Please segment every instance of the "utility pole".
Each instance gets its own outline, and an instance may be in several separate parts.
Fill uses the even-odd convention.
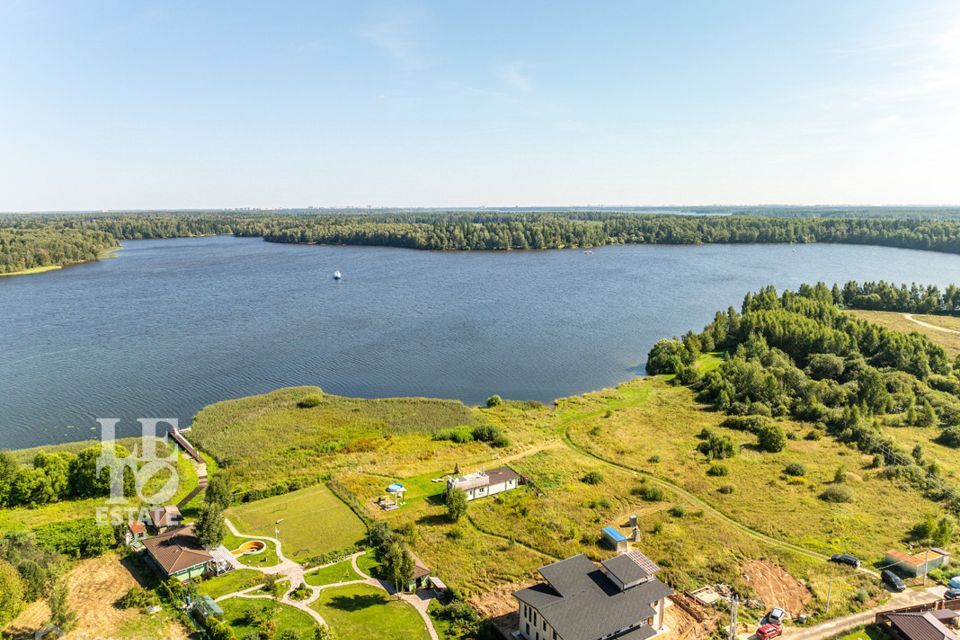
[[[731,603],[729,636],[729,640],[737,640],[737,630],[738,624],[737,619],[737,615],[739,600],[738,596],[735,593],[731,598],[730,605]]]
[[[928,563],[929,551],[930,549],[928,544],[925,550],[924,558],[923,577],[923,581],[922,583],[925,588],[927,583]]]

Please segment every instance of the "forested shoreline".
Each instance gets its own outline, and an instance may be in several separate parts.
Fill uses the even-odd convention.
[[[889,309],[910,310],[919,302],[953,300],[957,292],[893,286],[885,282],[861,284],[851,282],[844,286],[808,285],[780,294],[771,286],[746,296],[740,310],[717,311],[714,320],[699,333],[689,332],[681,338],[659,341],[649,353],[647,368],[651,374],[676,374],[676,382],[694,388],[700,401],[729,415],[723,426],[756,433],[762,444],[765,437],[782,443],[782,432],[776,420],[788,417],[814,426],[806,436],[813,440],[827,434],[874,457],[873,466],[892,479],[908,481],[954,513],[960,513],[960,490],[944,476],[936,464],[925,461],[921,444],[912,451],[902,450],[883,427],[928,427],[930,440],[951,448],[960,448],[960,361],[951,361],[942,347],[919,333],[901,333],[851,316],[843,311],[864,298],[888,300]],[[724,435],[704,434],[704,449],[721,457],[732,454]],[[702,374],[695,365],[702,352],[723,352],[724,360],[717,368]],[[826,500],[847,501],[842,495],[830,495]]]
[[[872,245],[960,254],[960,220],[944,216],[865,217],[769,215],[689,215],[575,211],[563,212],[423,212],[325,213],[289,211],[269,212],[13,215],[0,218],[0,273],[13,273],[41,267],[71,264],[92,260],[125,240],[231,234],[241,237],[260,237],[269,242],[392,247],[426,250],[533,250],[595,247],[618,244],[665,244],[670,245],[772,243],[837,243]]]

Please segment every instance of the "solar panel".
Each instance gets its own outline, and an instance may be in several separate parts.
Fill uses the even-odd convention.
[[[624,554],[638,565],[646,574],[651,576],[660,571],[660,568],[650,559],[638,551],[632,550]]]

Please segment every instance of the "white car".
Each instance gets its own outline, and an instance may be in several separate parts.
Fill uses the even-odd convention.
[[[786,611],[779,607],[775,607],[764,618],[767,623],[779,625],[782,624],[787,615]]]

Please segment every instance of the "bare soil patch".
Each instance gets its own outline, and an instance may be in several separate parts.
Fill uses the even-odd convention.
[[[769,608],[776,606],[784,609],[789,613],[794,616],[803,611],[807,602],[812,599],[812,595],[805,585],[787,572],[781,567],[770,562],[759,560],[752,560],[743,565],[742,570],[745,581],[752,586],[758,597]]]
[[[150,635],[147,630],[155,630],[157,637],[173,640],[185,640],[189,634],[179,623],[173,622],[157,628],[153,622],[140,624],[137,619],[147,616],[138,610],[123,610],[115,606],[115,602],[131,588],[138,584],[137,580],[116,554],[110,554],[80,562],[71,572],[67,579],[67,585],[69,592],[68,603],[77,616],[76,626],[64,638],[68,640],[91,638],[115,638],[126,635],[125,630],[129,630],[140,637]],[[45,603],[41,601],[29,605],[10,626],[7,631],[15,637],[30,637],[48,622],[50,613]]]

